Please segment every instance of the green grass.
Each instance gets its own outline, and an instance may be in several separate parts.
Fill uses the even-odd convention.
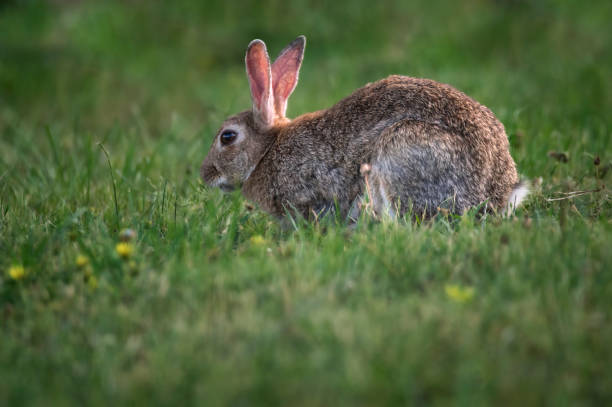
[[[248,1],[233,6],[228,2],[68,2],[10,1],[0,6],[0,405],[217,404],[248,405],[387,405],[391,404],[530,405],[604,405],[612,402],[612,204],[609,186],[612,179],[612,38],[610,2],[538,1],[384,2],[358,1],[333,6],[321,1],[271,2]],[[252,38],[264,38],[273,55],[300,33],[309,37],[300,82],[289,104],[289,116],[326,107],[365,83],[396,73],[427,77],[454,85],[491,108],[505,124],[518,168],[536,186],[527,204],[511,219],[476,219],[473,214],[419,224],[408,221],[381,223],[364,217],[351,229],[340,219],[327,218],[314,225],[299,221],[286,228],[259,210],[248,207],[238,192],[229,196],[202,186],[197,170],[222,119],[251,105],[243,65],[245,47]],[[123,260],[115,251],[121,229],[136,230],[132,257]],[[597,190],[568,200],[549,201],[569,191]],[[7,271],[16,264],[25,267],[25,278],[14,281]],[[86,255],[90,264],[78,267],[77,255]],[[549,152],[565,153],[567,163],[550,156]]]

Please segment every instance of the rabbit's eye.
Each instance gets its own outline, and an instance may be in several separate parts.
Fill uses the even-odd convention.
[[[230,144],[236,139],[237,135],[237,133],[233,131],[225,131],[221,134],[220,138],[221,144],[225,146]]]

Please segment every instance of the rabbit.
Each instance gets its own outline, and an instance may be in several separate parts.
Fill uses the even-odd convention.
[[[274,63],[270,63],[265,43],[257,38],[248,45],[245,61],[253,104],[252,109],[231,116],[222,124],[202,165],[200,174],[206,185],[228,191],[240,188],[245,197],[270,214],[282,218],[289,213],[311,218],[331,209],[355,220],[364,204],[370,205],[375,215],[394,217],[408,213],[424,218],[433,216],[442,208],[458,215],[477,205],[503,213],[511,212],[528,195],[528,185],[520,182],[503,125],[490,110],[451,86],[430,80],[394,75],[362,87],[330,108],[304,114],[292,120],[286,117],[287,101],[297,84],[306,42],[305,36],[299,36],[282,51]]]

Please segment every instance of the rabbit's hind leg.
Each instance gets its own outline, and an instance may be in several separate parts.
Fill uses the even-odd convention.
[[[376,213],[393,218],[410,211],[413,217],[425,218],[435,215],[440,207],[455,213],[462,213],[470,204],[470,199],[473,194],[474,183],[471,179],[472,168],[471,157],[458,145],[456,137],[437,125],[409,120],[398,123],[383,131],[377,140],[372,158],[370,176],[370,186],[372,202]]]

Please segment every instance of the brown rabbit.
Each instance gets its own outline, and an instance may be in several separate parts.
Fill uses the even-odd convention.
[[[308,217],[330,209],[339,209],[343,215],[357,216],[365,195],[370,197],[375,214],[392,216],[411,210],[415,216],[432,216],[441,206],[455,213],[462,213],[468,208],[486,202],[488,207],[504,213],[517,206],[528,193],[527,187],[520,183],[503,126],[489,109],[452,87],[429,80],[395,75],[367,85],[328,109],[302,115],[292,120],[285,116],[288,98],[296,86],[305,46],[305,36],[300,36],[284,49],[271,66],[265,44],[260,40],[253,40],[247,48],[246,67],[254,108],[228,118],[218,132],[201,168],[201,175],[206,184],[228,190],[241,187],[244,195],[268,212],[280,217],[290,211]]]

